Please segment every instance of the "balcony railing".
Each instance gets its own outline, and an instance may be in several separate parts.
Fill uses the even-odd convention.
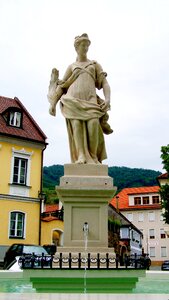
[[[57,210],[53,212],[43,212],[41,215],[42,218],[48,217],[52,217],[50,216],[55,217],[58,219],[63,221],[64,217],[64,212],[62,208],[61,210]]]

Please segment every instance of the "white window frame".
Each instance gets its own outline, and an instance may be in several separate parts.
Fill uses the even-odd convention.
[[[21,112],[17,111],[10,111],[9,120],[9,125],[17,127],[21,127]]]
[[[149,220],[150,222],[154,222],[155,220],[155,212],[153,211],[148,213]]]
[[[140,212],[138,214],[138,220],[139,222],[143,222],[144,220],[144,213]]]
[[[135,196],[134,199],[134,204],[135,206],[140,205],[142,205],[142,200],[141,196]],[[140,203],[135,203],[138,202]]]
[[[14,162],[13,179],[13,184],[18,184],[27,185],[27,171],[28,159],[23,158],[19,157],[14,157]],[[16,160],[18,165],[16,167]]]
[[[17,158],[27,160],[27,172],[25,182],[26,180],[26,185],[29,186],[30,186],[30,178],[31,162],[31,156],[33,155],[33,151],[31,152],[27,152],[24,148],[20,150],[18,150],[14,148],[12,148],[12,152],[11,169],[10,180],[10,184],[16,184],[13,182],[14,168],[14,164],[15,158]],[[20,184],[23,185],[25,184]]]
[[[154,229],[149,229],[149,239],[155,239],[155,229],[153,228]]]
[[[150,203],[150,197],[148,196],[142,196],[142,205],[149,205]],[[146,199],[148,203],[144,203],[144,202]]]
[[[161,246],[161,257],[167,257],[167,247],[165,246]]]
[[[166,238],[166,234],[163,227],[162,229],[161,227],[160,232],[160,237],[161,239],[165,239]]]
[[[14,210],[9,212],[9,224],[8,235],[10,239],[25,239],[26,227],[26,213],[22,211],[16,210]],[[18,223],[18,218],[19,214],[22,214],[23,216],[22,234],[22,236],[17,235]],[[14,235],[11,235],[11,221],[12,213],[15,213],[16,215],[16,221],[15,221],[16,223],[14,227],[15,233]]]
[[[155,253],[155,247],[150,247],[149,250],[150,257],[155,257],[156,256]]]
[[[152,198],[152,204],[159,204],[160,203],[160,199],[159,195],[153,195]],[[157,198],[157,196],[159,201],[155,202],[154,203],[153,198]]]

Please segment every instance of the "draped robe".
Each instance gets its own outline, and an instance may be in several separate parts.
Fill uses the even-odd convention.
[[[78,160],[78,155],[74,139],[74,132],[73,132],[71,120],[81,120],[83,123],[83,136],[85,155],[86,159],[86,163],[95,163],[91,155],[88,145],[88,132],[86,122],[91,119],[96,118],[98,121],[99,130],[98,131],[98,136],[97,157],[99,162],[107,158],[104,138],[103,131],[100,124],[100,119],[105,113],[101,109],[96,92],[96,88],[101,89],[103,79],[107,74],[103,71],[101,66],[95,61],[89,61],[81,63],[76,62],[71,65],[72,74],[68,80],[62,84],[62,89],[66,88],[66,93],[62,95],[60,99],[61,111],[66,120],[69,141],[71,160],[72,164]]]

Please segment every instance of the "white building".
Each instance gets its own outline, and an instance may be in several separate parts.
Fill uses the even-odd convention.
[[[160,186],[154,186],[150,187],[125,188],[117,195],[112,199],[111,204],[117,207],[118,202],[118,208],[128,220],[134,224],[143,234],[143,245],[144,253],[148,253],[151,259],[153,265],[161,265],[161,262],[165,260],[169,260],[169,237],[165,231],[166,225],[163,220],[161,206],[160,201],[161,201],[159,193]]]

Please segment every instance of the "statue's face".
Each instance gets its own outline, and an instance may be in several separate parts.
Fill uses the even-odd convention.
[[[80,44],[78,46],[76,50],[77,50],[77,53],[83,55],[87,53],[88,51],[89,46],[89,42],[84,40],[85,41],[80,42]]]

